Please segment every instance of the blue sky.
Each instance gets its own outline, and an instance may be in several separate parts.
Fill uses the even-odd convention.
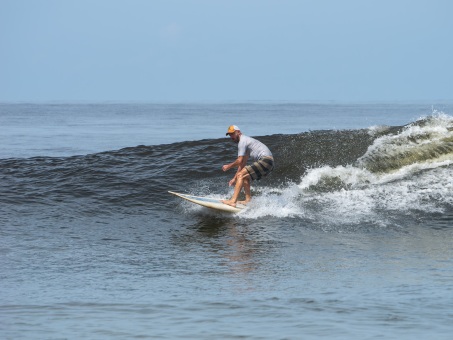
[[[445,0],[139,0],[0,0],[0,101],[142,101],[149,102],[252,101],[257,100],[288,101],[453,101],[453,1]]]

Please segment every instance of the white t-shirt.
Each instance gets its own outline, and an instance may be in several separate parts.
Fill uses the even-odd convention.
[[[272,153],[266,145],[259,141],[253,138],[243,135],[240,136],[240,140],[238,144],[238,157],[247,155],[254,160],[257,160],[263,157],[272,157]]]

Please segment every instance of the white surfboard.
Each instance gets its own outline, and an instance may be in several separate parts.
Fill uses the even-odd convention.
[[[207,197],[201,197],[185,194],[178,193],[170,191],[168,191],[169,193],[177,196],[196,204],[213,209],[226,212],[231,212],[235,213],[240,212],[246,206],[238,203],[235,207],[222,203],[221,200]]]

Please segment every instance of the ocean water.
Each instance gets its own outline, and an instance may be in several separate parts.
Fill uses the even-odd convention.
[[[453,323],[453,105],[410,104],[266,103],[180,104],[5,104],[0,105],[0,337],[6,339],[181,339],[298,339],[451,338]],[[245,133],[263,141],[273,151],[277,166],[269,177],[252,185],[253,200],[245,210],[237,214],[218,213],[168,195],[167,190],[221,198],[232,195],[228,183],[234,172],[223,173],[221,167],[235,159],[237,147],[224,136],[229,124],[239,125]]]

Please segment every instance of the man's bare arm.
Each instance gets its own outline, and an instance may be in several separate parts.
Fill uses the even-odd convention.
[[[238,158],[233,162],[229,164],[223,165],[222,168],[223,171],[227,171],[233,168],[237,167],[238,169],[238,173],[245,165],[247,156],[238,156]]]
[[[223,171],[227,171],[232,168],[237,167],[237,171],[234,177],[229,181],[229,185],[232,186],[236,181],[237,177],[240,172],[245,166],[247,162],[248,156],[238,156],[238,158],[232,163],[225,165],[222,167]]]

